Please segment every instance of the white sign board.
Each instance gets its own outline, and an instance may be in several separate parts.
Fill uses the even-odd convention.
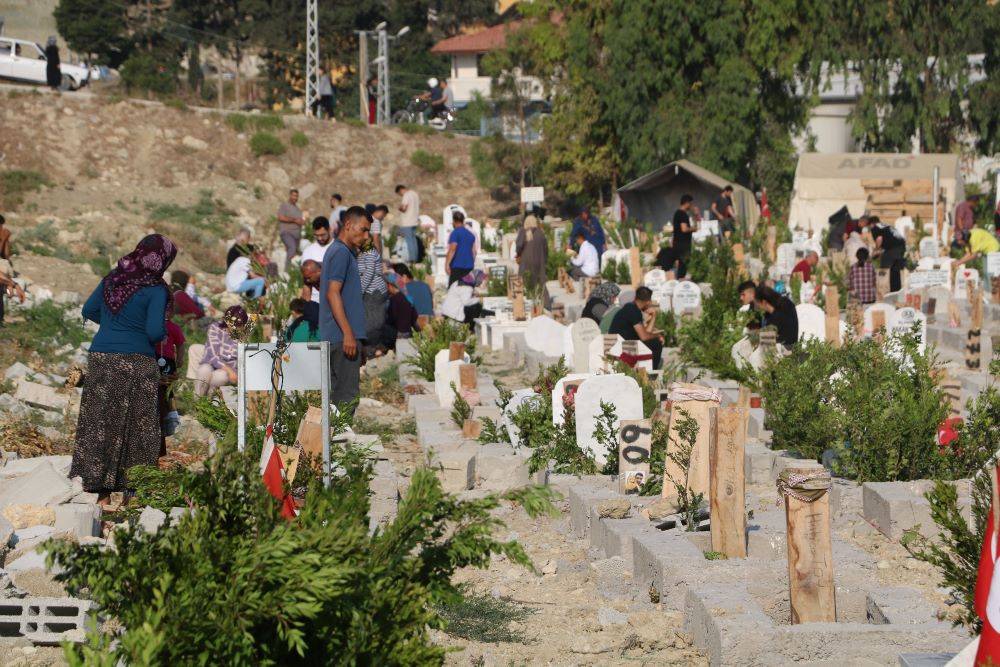
[[[936,241],[931,237],[924,237],[919,244],[919,254],[921,258],[937,258],[939,255],[939,247]]]
[[[942,270],[917,270],[909,274],[908,283],[908,288],[912,290],[942,285],[947,286],[949,277],[947,272]]]
[[[544,187],[523,187],[520,191],[520,202],[525,203],[544,202]]]

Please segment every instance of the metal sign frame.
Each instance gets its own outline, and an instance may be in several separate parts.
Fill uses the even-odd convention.
[[[329,361],[330,357],[329,342],[323,341],[314,343],[289,343],[285,351],[288,361],[283,361],[283,372],[282,391],[320,390],[322,416],[321,420],[324,485],[329,488],[331,481],[330,441],[330,388]],[[237,391],[238,451],[244,451],[246,443],[247,412],[246,391],[272,391],[271,375],[272,371],[272,354],[276,347],[276,343],[240,343],[238,347],[237,368],[238,378]]]

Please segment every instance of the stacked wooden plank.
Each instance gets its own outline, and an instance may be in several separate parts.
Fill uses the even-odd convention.
[[[933,200],[932,181],[928,179],[862,179],[861,184],[867,195],[867,210],[870,214],[879,216],[883,222],[891,223],[903,215],[908,215],[916,221],[930,222],[933,218]],[[939,225],[944,219],[944,213],[948,208],[942,191],[939,198],[938,217]]]

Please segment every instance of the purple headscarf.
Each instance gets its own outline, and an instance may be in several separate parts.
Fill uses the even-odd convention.
[[[147,236],[140,241],[135,250],[121,258],[114,269],[102,280],[104,302],[112,313],[117,314],[124,306],[136,291],[144,287],[162,284],[168,295],[168,306],[171,299],[170,290],[163,279],[164,273],[176,256],[177,249],[169,239],[159,234],[153,234]]]

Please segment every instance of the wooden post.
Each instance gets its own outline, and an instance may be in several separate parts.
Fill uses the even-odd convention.
[[[772,265],[776,260],[776,227],[770,224],[767,229],[767,237],[766,242],[768,257]]]
[[[512,297],[512,316],[515,321],[522,321],[526,319],[525,302],[523,294],[518,294]]]
[[[791,624],[818,622],[836,622],[836,601],[833,574],[831,524],[828,491],[824,490],[820,497],[810,502],[785,494],[787,537],[787,552],[791,614]],[[787,468],[783,475],[807,475],[816,473],[817,467],[805,468]]]
[[[462,360],[465,353],[465,343],[459,342],[451,342],[449,346],[449,361]]]
[[[847,314],[854,339],[861,339],[863,336],[863,329],[864,321],[862,304],[855,298],[849,296],[848,303]]]
[[[981,332],[983,316],[982,291],[978,287],[969,291],[970,307],[970,328],[967,335],[966,358],[966,367],[971,370],[978,370],[981,365]]]
[[[876,286],[876,299],[881,302],[890,289],[890,282],[889,269],[877,269]]]
[[[886,328],[885,311],[881,310],[871,310],[872,320],[872,331],[873,337],[878,335],[879,331]]]
[[[482,430],[482,422],[478,419],[468,418],[464,420],[462,428],[463,437],[470,439],[474,439],[478,438]]]
[[[713,408],[711,422],[713,426],[710,444],[710,525],[712,550],[723,554],[728,558],[746,558],[747,552],[745,496],[744,456],[748,415],[748,409],[741,407],[722,408]]]
[[[746,408],[750,408],[751,396],[752,394],[750,388],[740,384],[738,394],[738,398],[736,404],[737,407]]]
[[[638,247],[633,246],[629,250],[629,264],[631,287],[634,289],[642,284],[642,272],[640,256],[640,252]]]
[[[477,372],[475,364],[462,364],[459,369],[460,377],[460,389],[475,390],[477,387]]]
[[[1000,276],[993,276],[991,279],[991,288],[992,302],[995,304],[1000,304]]]
[[[825,324],[825,329],[826,341],[836,347],[840,347],[841,343],[840,338],[839,297],[839,289],[835,286],[828,286],[825,290],[825,311],[826,315]]]

